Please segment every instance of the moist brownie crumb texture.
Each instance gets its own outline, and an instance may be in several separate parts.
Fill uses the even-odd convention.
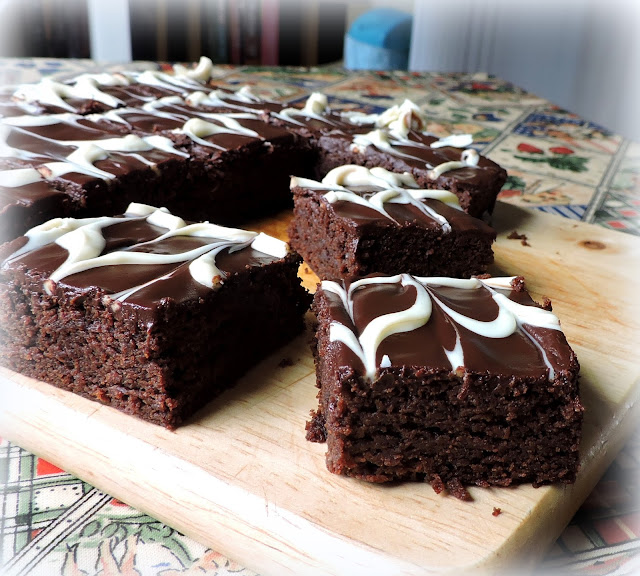
[[[465,497],[464,485],[505,486],[521,482],[540,484],[575,481],[583,411],[578,394],[578,362],[561,331],[556,315],[532,302],[520,278],[448,279],[424,278],[404,274],[393,276],[374,275],[350,282],[323,281],[312,305],[319,319],[315,350],[320,404],[308,426],[308,440],[327,442],[327,465],[330,471],[370,481],[428,480],[438,492],[446,486],[454,495]]]
[[[0,363],[17,371],[173,429],[208,400],[233,384],[248,368],[304,330],[303,315],[309,304],[309,294],[301,287],[297,272],[301,260],[284,242],[268,236],[206,223],[188,223],[165,210],[133,203],[122,217],[53,220],[30,230],[27,235],[5,245],[0,287]]]
[[[456,195],[448,191],[420,189],[411,174],[396,174],[379,167],[370,169],[352,164],[332,169],[322,182],[293,177],[291,184],[294,196],[294,216],[289,229],[290,243],[321,278],[344,278],[366,275],[373,272],[390,273],[406,272],[424,276],[470,277],[475,274],[482,274],[493,260],[491,247],[496,232],[482,221],[462,211]]]

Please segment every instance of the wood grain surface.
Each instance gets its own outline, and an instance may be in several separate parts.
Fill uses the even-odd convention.
[[[528,485],[506,489],[471,488],[472,503],[437,494],[426,484],[374,485],[330,474],[324,466],[324,446],[304,440],[305,421],[316,404],[315,374],[306,334],[252,370],[237,386],[203,408],[189,423],[173,433],[5,369],[0,369],[0,434],[122,500],[265,575],[312,574],[414,574],[527,572],[542,557],[614,458],[638,420],[640,386],[638,276],[640,268],[640,239],[594,226],[498,203],[493,223],[498,231],[494,274],[524,275],[534,297],[548,296],[581,363],[581,390],[586,409],[580,473],[575,485],[534,488]],[[286,239],[287,213],[256,224],[252,227]],[[302,264],[301,273],[307,286],[313,290],[317,279]],[[527,245],[507,236],[514,231],[527,236]],[[502,513],[493,517],[494,506]]]

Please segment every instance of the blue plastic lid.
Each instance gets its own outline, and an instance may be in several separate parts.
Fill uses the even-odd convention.
[[[389,49],[400,51],[409,51],[412,22],[412,15],[395,9],[387,8],[381,8],[372,10],[363,14],[354,21],[348,33],[351,37],[360,42]]]

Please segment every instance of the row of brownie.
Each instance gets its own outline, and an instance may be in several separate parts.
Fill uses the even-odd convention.
[[[302,109],[259,99],[244,88],[232,93],[215,88],[205,81],[207,68],[202,66],[195,78],[147,71],[136,75],[116,74],[83,75],[65,84],[49,81],[16,90],[1,109],[4,116],[0,121],[0,222],[4,241],[53,216],[83,217],[122,212],[131,200],[162,205],[190,219],[211,219],[219,223],[236,224],[278,209],[291,202],[286,188],[290,174],[320,178],[335,166],[351,163],[411,172],[421,188],[446,188],[457,194],[464,209],[477,217],[490,210],[506,177],[505,171],[470,148],[463,150],[456,146],[471,144],[471,138],[441,140],[423,132],[425,122],[420,109],[408,102],[376,115],[331,111],[325,97],[314,93]]]

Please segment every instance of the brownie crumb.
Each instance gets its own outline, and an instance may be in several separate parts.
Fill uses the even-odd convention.
[[[499,516],[502,513],[501,508],[495,507],[493,509],[492,515],[495,517]]]
[[[327,437],[326,433],[325,422],[323,416],[314,410],[310,410],[310,420],[305,424],[306,436],[306,440],[311,442],[320,443],[326,442]]]
[[[463,501],[472,501],[473,499],[467,490],[462,483],[458,478],[453,478],[446,483],[447,490],[450,494],[456,498]]]
[[[516,239],[521,240],[521,244],[524,246],[530,246],[526,234],[520,234],[515,230],[514,230],[506,237],[509,239]]]
[[[282,358],[278,364],[278,367],[283,368],[291,366],[295,365],[294,364],[293,360],[291,358],[285,357],[286,358]]]

